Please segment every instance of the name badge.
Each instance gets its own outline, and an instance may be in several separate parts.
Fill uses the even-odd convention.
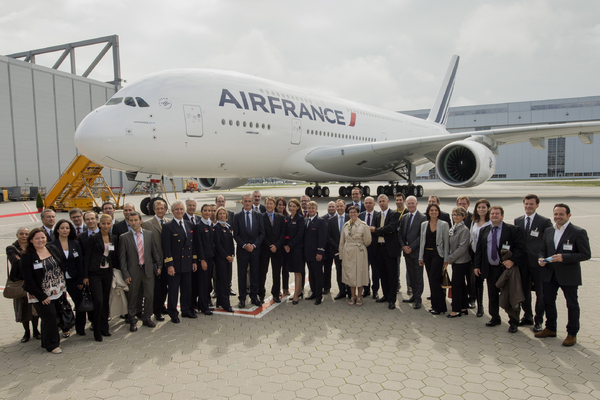
[[[537,231],[532,231],[530,232],[530,236],[535,237],[539,237],[539,231],[535,230]]]
[[[79,255],[76,251],[72,251],[74,252],[72,253],[74,258],[75,258],[79,257]]]
[[[205,229],[205,233],[208,233],[210,231],[207,229]]]
[[[111,243],[108,248],[109,248],[109,251],[114,251],[115,249],[113,244]]]
[[[564,244],[563,246],[563,250],[570,251],[574,250],[573,249],[573,245],[571,244]]]
[[[43,263],[41,262],[37,262],[33,264],[34,269],[39,269],[43,268]]]
[[[502,249],[506,250],[510,250],[510,245],[506,244],[502,246]]]

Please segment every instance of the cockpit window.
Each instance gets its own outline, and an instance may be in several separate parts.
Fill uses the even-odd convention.
[[[133,98],[131,97],[126,97],[124,101],[125,105],[133,107],[136,107],[136,104]]]
[[[121,97],[115,97],[117,98],[112,98],[105,104],[108,105],[115,105],[120,104],[123,98]]]
[[[140,108],[141,107],[149,107],[149,105],[145,100],[140,97],[136,97],[136,100]]]

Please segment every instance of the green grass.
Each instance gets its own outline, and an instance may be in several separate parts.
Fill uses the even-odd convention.
[[[596,180],[594,181],[562,181],[544,182],[542,183],[553,185],[563,186],[584,187],[600,187],[600,181]]]

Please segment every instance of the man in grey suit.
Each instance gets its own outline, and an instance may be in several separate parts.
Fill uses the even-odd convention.
[[[515,219],[514,224],[522,231],[524,236],[528,263],[520,267],[522,286],[525,298],[523,305],[524,316],[519,323],[520,326],[527,325],[534,325],[533,331],[537,333],[542,331],[542,327],[544,312],[544,306],[543,287],[541,277],[541,268],[538,263],[537,259],[544,239],[544,231],[553,225],[549,218],[544,217],[537,213],[540,201],[539,197],[534,194],[529,194],[524,197],[523,202],[525,214]],[[536,293],[535,310],[535,319],[533,313],[531,288],[532,282]]]
[[[425,215],[417,210],[418,202],[416,196],[409,196],[406,201],[407,212],[405,212],[400,221],[399,234],[400,245],[404,254],[407,271],[409,275],[413,294],[411,298],[402,300],[405,303],[414,303],[413,309],[420,309],[422,305],[422,296],[424,288],[423,267],[419,265],[420,233],[420,226],[426,219]]]
[[[569,219],[571,215],[569,206],[560,202],[554,206],[553,215],[556,226],[546,228],[538,262],[541,267],[543,284],[546,318],[546,325],[544,330],[535,334],[537,338],[557,337],[557,317],[556,300],[559,286],[561,288],[567,303],[568,315],[567,331],[568,335],[561,345],[566,346],[573,346],[576,342],[576,337],[580,327],[580,309],[577,294],[578,286],[582,285],[581,262],[591,259],[591,253],[588,235],[585,230],[570,223]],[[551,257],[551,263],[545,260]]]
[[[155,275],[160,274],[162,267],[162,261],[160,258],[157,246],[152,232],[143,230],[141,226],[142,222],[141,215],[134,211],[129,214],[129,223],[132,230],[122,234],[119,240],[119,253],[121,270],[124,280],[130,287],[130,299],[137,299],[141,290],[143,294],[144,304],[142,317],[144,326],[153,327],[157,326],[151,320],[153,309],[154,287]],[[136,302],[130,301],[128,307],[130,318],[130,331],[133,332],[137,331]]]
[[[142,223],[142,228],[153,233],[155,243],[159,253],[159,257],[162,263],[164,260],[161,240],[162,230],[162,226],[170,221],[170,219],[165,217],[167,206],[165,202],[161,200],[154,201],[153,207],[155,214],[152,218]],[[165,306],[166,297],[168,292],[167,277],[166,269],[163,268],[160,274],[156,276],[154,290],[154,300],[153,305],[155,318],[159,321],[163,321],[164,317],[161,315],[167,313]]]

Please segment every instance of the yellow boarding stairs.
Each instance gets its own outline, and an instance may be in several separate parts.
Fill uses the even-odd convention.
[[[84,211],[91,210],[100,211],[101,204],[107,201],[113,201],[118,209],[123,207],[118,204],[121,199],[121,193],[116,197],[106,182],[101,173],[103,166],[94,163],[82,155],[77,155],[70,164],[47,194],[44,201],[44,207],[58,211],[68,211],[74,208],[79,208]],[[101,200],[100,204],[95,199],[99,197]]]

